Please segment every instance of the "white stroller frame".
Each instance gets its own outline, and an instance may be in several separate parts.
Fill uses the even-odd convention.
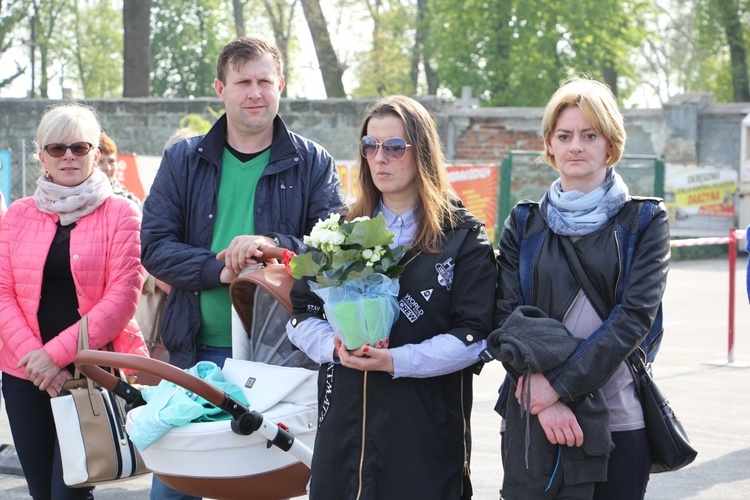
[[[75,364],[82,374],[128,402],[128,428],[132,423],[133,417],[145,403],[139,390],[105,370],[101,366],[132,369],[168,380],[200,396],[231,415],[232,421],[196,423],[172,430],[141,454],[146,466],[167,485],[190,495],[222,499],[240,499],[273,500],[305,495],[310,473],[315,433],[317,429],[317,404],[307,406],[280,401],[270,409],[252,410],[224,392],[201,379],[163,361],[139,356],[105,351],[83,350],[75,357]],[[289,292],[294,281],[281,264],[268,264],[254,272],[237,279],[230,287],[230,295],[236,310],[244,312],[243,321],[249,318],[247,298],[253,296],[258,284],[290,311]],[[204,471],[211,468],[207,464],[201,467],[201,456],[206,463],[217,459],[207,454],[224,452],[230,455],[228,469],[235,470],[238,463],[255,461],[250,474],[238,476],[232,471],[225,477],[218,477],[215,471],[208,478]],[[159,450],[157,444],[173,433],[177,449]],[[263,375],[273,376],[274,370],[304,370],[266,365]],[[213,446],[232,441],[232,445],[202,453]],[[271,457],[268,452],[279,454],[278,449],[288,453],[287,458]],[[174,470],[176,461],[184,466],[186,470]],[[186,443],[191,450],[179,449],[180,443]],[[247,443],[248,437],[255,433],[254,443]],[[266,258],[281,258],[281,251]],[[189,450],[197,460],[186,459]],[[308,383],[304,390],[308,392],[311,387]],[[313,388],[313,400],[318,396]],[[181,435],[189,441],[179,441]],[[250,456],[256,452],[263,456]],[[156,452],[148,453],[155,446]]]

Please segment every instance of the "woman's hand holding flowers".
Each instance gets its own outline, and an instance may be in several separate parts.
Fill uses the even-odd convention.
[[[357,349],[349,351],[336,334],[334,337],[334,345],[342,365],[346,367],[363,371],[384,371],[392,374],[394,369],[392,354],[388,348],[388,339],[379,341],[374,347],[368,343]]]

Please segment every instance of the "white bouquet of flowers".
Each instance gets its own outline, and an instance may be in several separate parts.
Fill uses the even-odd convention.
[[[340,224],[340,214],[331,214],[328,219],[319,221],[304,241],[312,248],[307,253],[292,257],[289,263],[290,274],[297,279],[304,277],[315,277],[315,282],[310,282],[310,287],[323,301],[327,319],[341,339],[347,349],[354,350],[367,343],[374,345],[380,340],[387,339],[398,314],[397,298],[399,290],[398,278],[404,267],[398,264],[406,249],[400,246],[392,250],[389,246],[395,236],[389,231],[382,214],[374,218],[362,217]]]

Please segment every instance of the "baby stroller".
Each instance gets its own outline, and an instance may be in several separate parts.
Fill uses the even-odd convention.
[[[251,361],[228,359],[222,371],[224,378],[240,387],[250,403],[249,408],[216,387],[176,367],[155,359],[113,352],[85,350],[76,355],[75,363],[83,375],[125,400],[128,405],[126,428],[128,432],[145,404],[139,391],[101,366],[137,370],[174,383],[200,396],[232,416],[231,420],[194,423],[172,429],[141,453],[145,466],[170,487],[191,495],[223,499],[280,499],[305,495],[310,475],[310,467],[317,424],[317,372],[305,368],[277,366]],[[260,295],[274,297],[289,314],[289,293],[293,280],[281,264],[267,264],[234,281],[230,292],[235,308],[244,321],[252,322],[251,309],[257,314],[256,302]]]

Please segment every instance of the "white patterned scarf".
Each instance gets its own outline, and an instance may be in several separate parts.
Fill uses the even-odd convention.
[[[596,189],[586,194],[579,191],[562,192],[561,181],[559,177],[551,186],[540,202],[542,213],[546,215],[547,222],[551,230],[556,234],[564,236],[581,236],[593,233],[618,213],[629,197],[629,191],[627,186],[619,175],[610,167],[607,172],[604,183]]]
[[[59,185],[41,176],[37,181],[37,188],[34,195],[35,206],[42,212],[59,216],[61,225],[66,226],[93,212],[109,197],[114,194],[108,178],[100,169],[94,168],[93,173],[81,184],[71,187]]]

